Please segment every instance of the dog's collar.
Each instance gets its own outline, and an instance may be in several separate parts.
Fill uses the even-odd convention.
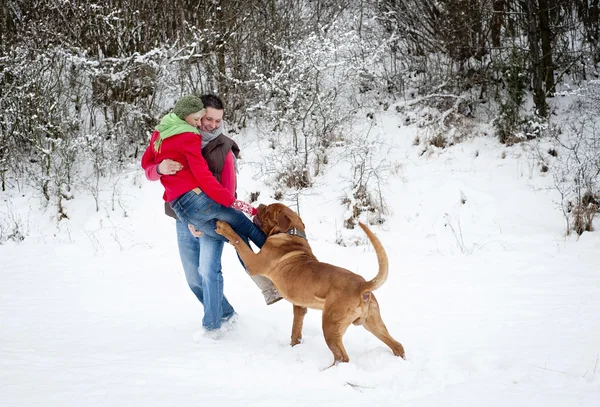
[[[297,236],[301,237],[307,240],[306,234],[302,231],[294,227],[286,232],[286,234]]]

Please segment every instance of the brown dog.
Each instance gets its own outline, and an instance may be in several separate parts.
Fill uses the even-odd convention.
[[[268,206],[260,205],[254,221],[267,236],[266,244],[255,254],[226,223],[218,220],[216,232],[227,238],[236,249],[250,275],[263,275],[271,280],[281,295],[295,306],[291,340],[292,347],[301,342],[304,316],[309,308],[323,310],[322,327],[326,343],[334,355],[334,363],[350,361],[341,339],[350,324],[361,325],[391,348],[394,355],[404,357],[405,353],[402,345],[392,338],[381,318],[378,303],[372,292],[386,281],[388,273],[388,263],[387,256],[378,238],[363,224],[359,223],[375,248],[379,264],[379,272],[372,281],[367,281],[361,276],[339,267],[317,261],[305,237],[305,227],[300,217],[288,207],[277,202]]]

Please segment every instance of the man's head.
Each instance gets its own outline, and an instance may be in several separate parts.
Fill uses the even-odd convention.
[[[200,97],[204,107],[206,108],[206,114],[201,118],[199,126],[200,130],[208,132],[212,132],[221,125],[224,113],[224,106],[223,102],[220,98],[216,96],[211,94],[207,94]]]
[[[198,96],[188,95],[181,98],[175,105],[173,109],[173,113],[177,115],[181,119],[185,121],[189,124],[195,127],[198,127],[202,117],[205,113],[205,109],[204,105],[202,101]]]

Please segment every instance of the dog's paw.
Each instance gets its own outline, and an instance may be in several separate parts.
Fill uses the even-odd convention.
[[[231,244],[235,245],[239,243],[240,242],[239,238],[235,232],[233,230],[228,223],[221,221],[217,221],[216,224],[216,230],[215,228],[216,233],[223,236],[227,239],[228,239]]]
[[[232,230],[230,226],[230,225],[225,222],[221,221],[217,221],[216,224],[216,231],[217,233],[226,237]]]
[[[296,345],[301,344],[303,341],[302,337],[297,337],[299,338],[292,338],[290,344],[292,347]]]

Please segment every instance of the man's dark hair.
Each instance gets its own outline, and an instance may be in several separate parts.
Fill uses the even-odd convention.
[[[218,110],[224,110],[224,106],[223,102],[218,96],[211,94],[205,94],[207,95],[202,95],[200,98],[205,108],[210,108],[208,107]]]

